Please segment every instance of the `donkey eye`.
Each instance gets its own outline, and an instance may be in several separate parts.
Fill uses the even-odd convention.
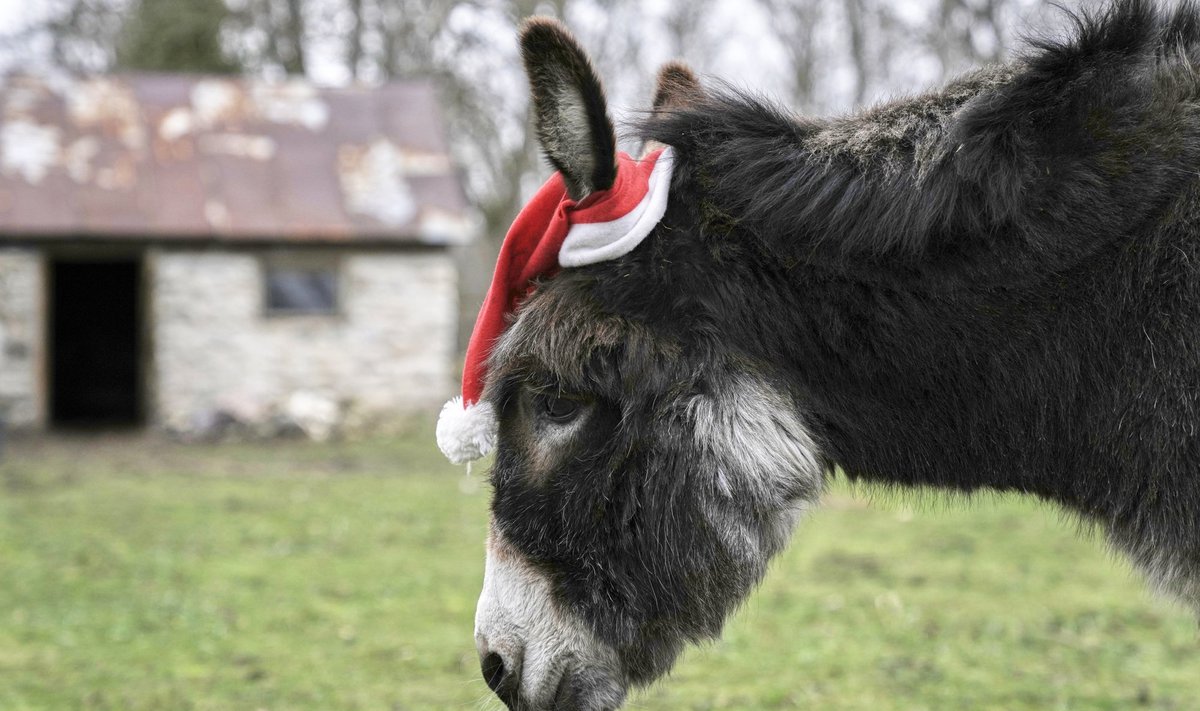
[[[582,408],[582,403],[579,399],[552,395],[539,395],[536,400],[538,412],[545,418],[557,424],[562,424],[573,420],[578,414]]]

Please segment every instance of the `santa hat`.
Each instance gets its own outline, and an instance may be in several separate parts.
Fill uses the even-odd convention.
[[[455,397],[444,406],[438,421],[436,434],[439,447],[452,463],[463,463],[482,458],[494,448],[497,434],[497,417],[491,405],[480,400],[486,383],[488,355],[504,330],[519,301],[532,292],[534,279],[553,276],[562,268],[577,267],[613,259],[632,251],[656,226],[665,212],[672,168],[672,155],[669,147],[636,160],[623,153],[618,156],[618,171],[612,186],[576,202],[568,197],[562,175],[555,173],[516,218],[501,247],[493,279],[469,341],[463,373],[461,397]]]

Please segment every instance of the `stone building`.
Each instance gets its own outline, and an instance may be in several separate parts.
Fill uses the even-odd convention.
[[[375,88],[319,89],[305,83],[143,74],[80,80],[10,77],[0,83],[0,402],[10,426],[30,428],[96,423],[145,424],[187,434],[234,422],[267,429],[292,420],[320,434],[337,421],[369,422],[436,405],[452,390],[456,329],[456,271],[449,248],[470,239],[472,222],[445,143],[431,86],[399,82]]]

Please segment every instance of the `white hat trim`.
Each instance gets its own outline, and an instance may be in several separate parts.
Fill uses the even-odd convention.
[[[652,232],[665,213],[673,168],[673,153],[671,147],[666,147],[658,157],[648,179],[647,193],[633,210],[618,219],[600,223],[581,223],[571,225],[560,249],[558,262],[563,267],[578,267],[618,258],[632,251]]]

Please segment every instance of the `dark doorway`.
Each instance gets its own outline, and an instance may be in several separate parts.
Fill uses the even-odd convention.
[[[141,421],[141,396],[139,305],[141,266],[138,259],[110,260],[88,260],[61,259],[52,262],[51,328],[52,384],[51,413],[55,425],[134,425]]]

